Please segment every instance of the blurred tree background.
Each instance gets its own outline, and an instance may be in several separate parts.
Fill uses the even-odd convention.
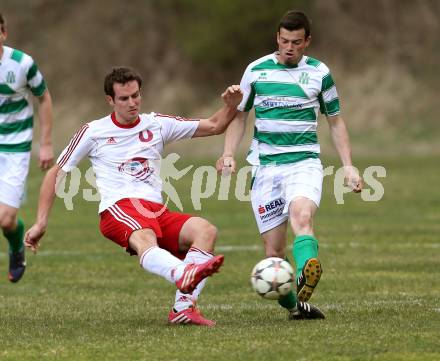
[[[219,93],[230,83],[239,83],[242,73],[249,62],[276,50],[275,35],[279,19],[288,9],[300,9],[312,18],[312,45],[307,53],[325,62],[332,71],[341,97],[344,116],[349,124],[355,152],[364,155],[440,152],[437,145],[440,134],[439,112],[436,105],[439,90],[440,30],[440,2],[435,0],[273,0],[269,2],[260,0],[132,0],[128,1],[108,0],[104,2],[88,0],[2,0],[0,10],[7,17],[9,30],[8,44],[32,55],[45,75],[54,99],[56,118],[55,133],[57,150],[61,149],[81,123],[100,117],[108,111],[103,95],[103,78],[113,65],[130,65],[140,70],[145,79],[143,110],[191,116],[207,116],[219,106]],[[328,146],[327,126],[321,126],[320,131],[324,149]],[[219,136],[211,149],[214,155],[221,151],[222,140]]]

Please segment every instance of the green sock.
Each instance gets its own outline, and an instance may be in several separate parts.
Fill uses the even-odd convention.
[[[316,258],[318,255],[318,240],[314,236],[310,235],[302,235],[296,237],[293,243],[292,253],[296,264],[296,281],[300,277],[301,273],[306,261],[310,258]]]
[[[282,307],[287,309],[290,310],[296,307],[297,302],[297,298],[295,292],[291,291],[287,294],[288,295],[283,296],[278,299],[278,302]]]
[[[9,252],[12,253],[16,253],[22,251],[24,246],[23,240],[24,234],[24,224],[22,220],[18,218],[17,225],[17,226],[14,231],[10,232],[3,232],[4,236],[7,238],[9,245]]]
[[[287,294],[288,295],[283,296],[278,299],[278,302],[282,307],[287,309],[290,310],[296,307],[297,300],[296,293],[297,292],[291,291]],[[289,259],[286,257],[285,256],[285,260],[290,263]]]

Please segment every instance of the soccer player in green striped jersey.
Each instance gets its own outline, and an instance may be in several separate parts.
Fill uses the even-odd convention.
[[[289,220],[295,236],[292,252],[296,267],[297,294],[292,293],[279,300],[280,305],[289,310],[291,319],[304,318],[324,318],[323,314],[314,306],[304,307],[320,279],[322,270],[318,255],[318,241],[314,235],[313,218],[320,202],[323,176],[323,168],[319,158],[320,150],[316,131],[319,111],[327,118],[332,139],[344,167],[346,180],[355,193],[362,190],[362,180],[352,164],[350,142],[345,123],[341,115],[338,94],[329,69],[325,64],[304,54],[311,41],[310,22],[304,12],[290,11],[284,15],[279,24],[277,34],[278,51],[260,58],[250,64],[244,72],[240,86],[244,94],[238,113],[227,129],[223,154],[216,163],[217,171],[235,171],[234,155],[243,136],[249,111],[253,108],[255,112],[254,134],[247,160],[253,167],[253,179],[251,189],[252,206],[259,230],[263,239],[267,257],[285,257],[287,224]]]
[[[21,51],[4,45],[7,38],[7,27],[5,17],[0,13],[0,227],[9,243],[9,268],[8,277],[11,282],[18,282],[23,275],[25,268],[25,260],[23,239],[24,227],[22,220],[17,215],[24,193],[25,184],[28,172],[33,131],[33,97],[37,97],[39,105],[40,139],[39,161],[41,169],[46,170],[53,164],[53,152],[51,140],[52,116],[52,100],[43,78],[36,64],[31,57]]]

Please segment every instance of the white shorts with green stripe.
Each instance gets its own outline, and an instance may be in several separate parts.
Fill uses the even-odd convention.
[[[20,206],[24,196],[25,186],[29,168],[30,156],[30,152],[19,152],[15,153],[9,152],[0,152],[0,202],[7,205],[18,209]]]
[[[251,192],[251,202],[258,228],[261,234],[272,229],[288,220],[289,205],[295,198],[302,197],[310,199],[319,207],[322,192],[323,172],[323,168],[320,159],[308,159],[295,163],[270,166],[255,166],[253,169],[253,182]]]

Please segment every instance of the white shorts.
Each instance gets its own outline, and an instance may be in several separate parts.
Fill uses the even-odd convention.
[[[261,234],[285,222],[289,216],[289,205],[296,197],[304,197],[310,199],[319,207],[322,192],[323,172],[323,168],[320,159],[307,159],[296,163],[273,166],[255,166],[253,169],[253,182],[251,192],[251,202],[258,228]]]
[[[24,196],[26,180],[29,170],[30,152],[22,153],[14,153],[0,152],[0,202],[7,205],[18,209],[19,208]]]

